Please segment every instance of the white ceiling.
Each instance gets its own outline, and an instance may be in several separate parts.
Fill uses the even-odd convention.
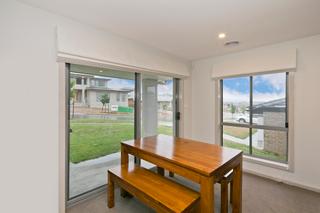
[[[156,0],[92,0],[88,1],[70,0],[20,0],[26,3],[89,24],[160,49],[185,59],[191,60],[228,53],[260,46],[303,37],[311,35],[320,34],[320,0]],[[228,40],[240,40],[240,45],[236,47],[223,47],[223,41],[216,38],[219,32],[225,32]]]

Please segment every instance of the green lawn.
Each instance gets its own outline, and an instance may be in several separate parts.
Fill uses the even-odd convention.
[[[223,133],[226,134],[227,134],[234,137],[242,139],[246,139],[249,135],[249,129],[247,128],[236,127],[228,126],[223,126]],[[258,131],[256,129],[252,129],[252,133],[254,134]]]
[[[158,134],[171,135],[173,135],[173,128],[172,127],[164,126],[159,126],[158,129]]]
[[[72,129],[72,133],[70,137],[70,161],[73,163],[78,163],[82,161],[93,159],[120,151],[120,142],[126,140],[133,139],[134,135],[134,127],[133,122],[128,121],[124,121],[103,119],[74,119],[70,121],[70,123]],[[164,126],[160,126],[158,130],[158,134],[163,134],[172,135],[172,128]]]
[[[257,156],[263,158],[272,160],[281,162],[285,162],[286,160],[286,156],[281,156],[275,153],[263,150],[257,149],[253,147],[252,150],[253,156]],[[231,141],[223,139],[225,140],[223,142],[224,146],[228,147],[242,150],[244,153],[248,154],[249,152],[249,146],[243,144],[235,143]]]

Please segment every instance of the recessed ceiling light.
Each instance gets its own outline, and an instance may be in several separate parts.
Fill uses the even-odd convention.
[[[224,45],[229,47],[230,46],[236,46],[240,44],[240,42],[238,41],[229,41],[224,44]]]
[[[221,39],[223,39],[227,36],[226,35],[225,33],[221,33],[217,36]]]
[[[99,72],[102,73],[104,71],[100,70]]]

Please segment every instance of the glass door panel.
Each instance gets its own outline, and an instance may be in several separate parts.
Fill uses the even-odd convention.
[[[69,200],[83,194],[96,189],[106,184],[106,172],[108,168],[114,166],[119,163],[120,155],[120,142],[134,138],[134,96],[135,78],[133,73],[96,68],[76,65],[70,65],[69,82],[70,88],[69,97],[70,101],[69,108],[70,115],[69,122],[70,133],[69,138],[69,171],[68,194]]]
[[[142,111],[141,116],[141,124],[142,122],[141,134],[143,137],[147,136],[151,136],[159,134],[170,135],[174,135],[173,131],[174,119],[174,106],[173,102],[174,98],[173,89],[173,78],[171,77],[142,74],[141,93],[141,107]]]

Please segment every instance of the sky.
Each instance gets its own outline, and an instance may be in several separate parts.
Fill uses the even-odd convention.
[[[117,78],[107,78],[111,80],[108,83],[108,87],[114,89],[118,89],[125,88],[134,89],[134,80],[130,80]],[[173,82],[172,80],[168,80],[164,82],[166,83],[164,84],[158,84],[158,96],[172,96],[173,92]]]
[[[286,73],[278,73],[276,74],[268,74],[256,76],[253,77],[253,102],[258,103],[265,102],[278,99],[285,97],[286,89]],[[250,81],[250,77],[239,77],[233,78],[224,79],[223,84],[223,97],[225,102],[231,102],[236,103],[245,102],[249,103]]]
[[[253,102],[258,103],[265,102],[278,99],[285,97],[286,89],[286,73],[277,73],[275,74],[269,74],[254,76],[253,79]],[[224,102],[229,102],[238,103],[247,102],[249,105],[250,77],[238,77],[236,78],[230,78],[224,79],[223,84],[223,92]],[[108,83],[108,87],[114,89],[127,88],[134,89],[134,80],[123,79],[117,78],[107,78],[111,80]],[[173,80],[169,80],[162,84],[158,84],[158,96],[167,97],[172,97],[173,89]]]

